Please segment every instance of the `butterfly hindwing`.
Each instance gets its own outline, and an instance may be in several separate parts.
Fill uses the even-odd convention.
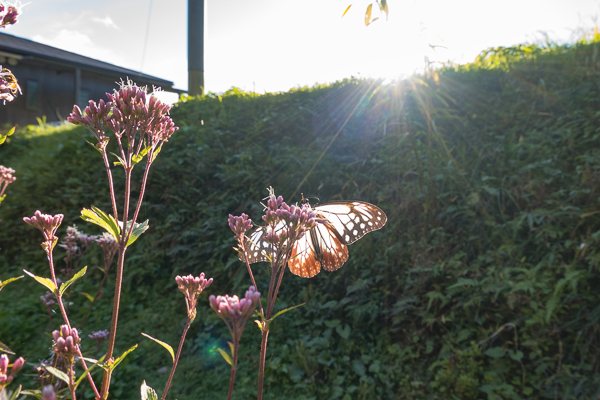
[[[312,229],[309,232],[313,246],[315,250],[317,260],[321,263],[322,268],[330,272],[338,269],[348,260],[348,248],[337,234],[334,227],[328,222],[318,224]]]
[[[293,274],[301,277],[308,278],[315,276],[321,271],[321,264],[317,258],[316,252],[309,232],[305,232],[293,245],[291,254],[288,263],[288,267]]]

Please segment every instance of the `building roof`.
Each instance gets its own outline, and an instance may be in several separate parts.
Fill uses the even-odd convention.
[[[27,57],[33,57],[44,60],[70,65],[84,69],[104,73],[115,74],[135,80],[143,81],[160,87],[166,91],[183,92],[173,88],[173,82],[126,68],[67,51],[54,47],[43,44],[27,39],[0,32],[0,50]]]

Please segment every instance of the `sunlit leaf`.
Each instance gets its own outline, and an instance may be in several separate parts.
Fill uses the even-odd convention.
[[[137,154],[134,154],[132,157],[132,161],[134,165],[138,163],[143,160],[143,159],[148,153],[151,148],[151,146],[148,146],[143,149]]]
[[[127,243],[127,246],[129,246],[135,242],[149,227],[149,220],[143,221],[145,222],[135,224],[131,234]]]
[[[52,375],[68,384],[69,384],[69,379],[68,375],[64,372],[54,367],[47,365],[43,365],[42,367],[48,372]]]
[[[15,277],[9,278],[3,281],[0,281],[0,291],[7,285],[24,277],[25,276],[17,276],[19,277]]]
[[[85,292],[80,292],[80,294],[84,296],[89,302],[93,303],[95,301],[95,297],[89,293]]]
[[[366,9],[365,14],[364,22],[367,27],[372,21],[372,3],[368,5]]]
[[[5,353],[13,355],[15,354],[7,345],[0,341],[0,353]]]
[[[173,347],[168,344],[145,333],[141,333],[141,335],[155,342],[164,348],[168,351],[171,357],[173,362],[175,361],[175,357]]]
[[[283,309],[279,311],[271,317],[269,321],[271,322],[272,321],[276,318],[290,311],[303,306],[307,303],[302,303],[297,305],[296,305]]]
[[[77,388],[81,382],[85,379],[87,375],[93,371],[96,367],[100,366],[100,365],[104,359],[105,356],[103,356],[98,360],[93,359],[85,357],[84,356],[84,360],[88,363],[88,370],[83,372],[77,379],[75,383],[75,388]]]
[[[131,347],[118,357],[111,363],[109,365],[105,365],[105,367],[112,371],[132,352],[138,347],[138,344],[135,344],[135,345]]]
[[[20,385],[9,395],[8,400],[17,400],[20,395],[22,390],[22,386]]]
[[[84,221],[92,223],[98,225],[114,237],[118,242],[120,233],[119,225],[113,216],[106,213],[96,207],[92,206],[91,209],[85,208],[81,210],[81,217]]]
[[[81,278],[86,274],[87,270],[87,266],[85,266],[75,274],[67,281],[61,284],[60,287],[59,291],[61,295],[62,296],[68,288],[68,287]]]
[[[350,9],[352,5],[353,4],[349,4],[344,11],[342,15],[343,18],[346,14],[347,14]]]
[[[57,293],[57,288],[52,280],[47,278],[37,276],[34,274],[26,270],[23,270],[24,272],[35,280],[39,283],[44,286],[50,291],[53,293]]]
[[[231,357],[229,353],[228,353],[224,350],[220,348],[217,348],[217,350],[222,357],[225,361],[225,362],[231,366],[233,365],[233,362]]]
[[[141,400],[158,400],[158,396],[155,390],[149,386],[147,385],[145,381],[144,380],[140,388]]]

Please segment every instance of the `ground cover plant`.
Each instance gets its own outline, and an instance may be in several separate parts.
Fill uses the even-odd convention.
[[[174,344],[187,324],[186,308],[176,295],[175,276],[206,271],[214,280],[210,293],[243,293],[248,287],[247,270],[231,250],[234,243],[223,217],[229,213],[259,215],[266,181],[288,198],[355,199],[369,200],[385,209],[390,221],[384,231],[372,233],[372,240],[356,243],[343,273],[319,275],[312,280],[288,279],[280,291],[281,308],[307,303],[276,319],[265,376],[265,398],[332,399],[411,398],[596,398],[598,394],[598,284],[600,219],[598,199],[600,168],[598,106],[600,64],[598,41],[592,40],[568,46],[525,46],[487,51],[473,64],[440,70],[396,85],[383,86],[373,81],[348,81],[326,86],[260,96],[236,91],[181,102],[171,113],[180,130],[163,150],[147,184],[157,189],[147,193],[141,212],[157,221],[130,249],[128,271],[123,281],[125,301],[121,311],[119,355],[136,342],[140,346],[117,368],[110,398],[138,398],[141,380],[157,388],[168,380],[170,360],[164,349],[139,335],[140,331]],[[93,204],[104,210],[111,207],[98,184],[98,171],[80,127],[41,127],[25,128],[0,150],[1,159],[20,173],[0,211],[1,278],[18,275],[23,267],[39,276],[48,267],[41,263],[37,235],[19,220],[36,209],[67,210],[63,227],[74,224],[82,231],[78,210]],[[190,330],[170,394],[174,399],[225,398],[229,369],[215,349],[228,349],[222,321],[209,310],[206,297]],[[32,379],[35,356],[48,351],[48,332],[59,326],[59,316],[40,301],[39,284],[21,279],[0,292],[0,339],[28,361],[11,385]],[[94,247],[84,255],[91,279],[78,281],[67,293],[67,302],[86,304],[69,310],[90,328],[80,337],[109,326],[110,320],[94,311],[86,296],[104,276],[102,249]],[[256,393],[256,375],[251,372],[258,359],[259,330],[249,325],[240,340],[234,398],[252,398]],[[268,269],[257,268],[255,277],[259,287],[269,280]],[[106,294],[92,307],[111,309]]]

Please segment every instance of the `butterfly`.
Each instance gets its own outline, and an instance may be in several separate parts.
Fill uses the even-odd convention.
[[[347,246],[355,242],[368,233],[382,228],[387,223],[387,216],[380,208],[370,203],[359,201],[325,203],[311,209],[316,213],[317,224],[306,232],[292,244],[291,254],[288,261],[288,267],[292,273],[300,277],[309,278],[315,276],[323,269],[330,272],[341,268],[348,259],[349,254]],[[258,227],[249,235],[246,246],[246,253],[249,263],[264,261],[270,261],[273,248],[264,238],[267,232],[267,227]]]

